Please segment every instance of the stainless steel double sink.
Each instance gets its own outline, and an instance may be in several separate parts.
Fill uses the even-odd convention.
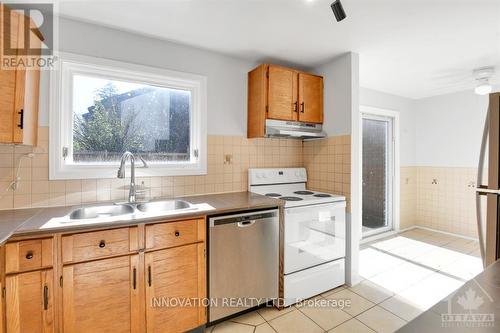
[[[196,208],[189,202],[182,200],[165,200],[161,201],[156,201],[134,204],[121,204],[99,205],[84,207],[73,210],[69,216],[70,220],[93,219],[122,216],[137,213],[157,213],[166,215],[177,211],[190,210],[195,210]]]

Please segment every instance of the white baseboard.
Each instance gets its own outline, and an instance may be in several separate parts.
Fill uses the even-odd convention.
[[[476,241],[479,239],[475,237],[471,237],[453,233],[453,232],[444,231],[426,227],[419,225],[413,225],[413,226],[399,230],[399,233],[412,230],[415,229],[421,229],[439,233],[445,235],[452,236],[465,239]]]
[[[448,232],[435,229],[417,225],[417,226],[410,227],[413,229],[422,229],[430,231],[447,235],[454,236],[460,238],[469,240],[478,241],[478,238],[472,237],[467,236],[459,234]]]
[[[443,234],[460,238],[474,241],[478,241],[478,238],[471,237],[449,232],[439,230],[422,226],[416,225],[401,229],[398,231],[389,231],[379,234],[364,238],[360,240],[360,244],[362,244],[383,238],[392,236],[401,233],[409,231],[416,229],[421,229],[434,232]]]

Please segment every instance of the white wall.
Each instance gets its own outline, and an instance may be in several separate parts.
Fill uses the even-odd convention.
[[[314,72],[324,77],[324,130],[329,136],[333,136],[351,134],[351,118],[352,96],[352,80],[353,74],[352,57],[352,53],[348,53],[329,62],[315,68]],[[354,77],[359,74],[359,65],[355,70]]]
[[[416,166],[469,167],[477,167],[481,140],[488,104],[488,96],[478,96],[471,90],[417,100],[415,104],[416,128]]]
[[[397,111],[400,115],[400,166],[414,166],[416,162],[416,121],[415,100],[374,90],[366,88],[360,88],[360,105],[374,107],[389,110]]]
[[[356,194],[360,193],[361,185],[359,181],[360,167],[360,155],[357,154],[359,145],[358,139],[359,123],[357,115],[359,111],[359,55],[355,53],[348,53],[329,62],[315,68],[315,72],[324,77],[324,131],[330,136],[351,135],[351,213],[347,215],[348,223],[347,223],[346,281],[347,285],[355,285],[360,281],[359,274],[359,241],[361,237],[360,199]]]
[[[217,53],[121,31],[105,27],[70,20],[61,18],[60,23],[59,35],[60,40],[59,47],[61,51],[111,59],[126,62],[187,72],[208,76],[208,135],[237,135],[246,136],[247,86],[247,72],[257,64],[230,57]],[[48,73],[42,73],[40,116],[40,124],[48,127]]]

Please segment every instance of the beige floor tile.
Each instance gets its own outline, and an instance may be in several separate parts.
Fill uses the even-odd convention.
[[[254,311],[242,315],[232,319],[229,321],[245,324],[256,326],[261,324],[265,322],[264,318],[257,312],[259,311]]]
[[[355,316],[364,311],[374,306],[375,304],[353,292],[347,289],[346,289],[326,297],[327,299],[344,300],[350,300],[350,306],[346,306],[343,310],[352,316]]]
[[[211,333],[253,333],[255,328],[254,326],[237,323],[227,321],[224,322],[219,324],[214,327]]]
[[[205,328],[204,332],[207,333],[211,333],[214,328],[214,326],[210,326],[212,327]]]
[[[391,333],[395,331],[407,323],[400,318],[379,306],[375,306],[355,318],[360,321],[377,332],[380,333]]]
[[[272,327],[267,323],[264,323],[256,327],[254,333],[276,333]]]
[[[269,321],[275,318],[296,310],[295,306],[290,306],[290,307],[279,310],[277,308],[273,307],[267,307],[257,310],[262,317],[267,321]]]
[[[336,327],[329,331],[327,332],[330,333],[355,333],[353,332],[360,333],[375,333],[375,331],[374,331],[356,319],[354,318]]]
[[[396,295],[386,300],[379,304],[380,306],[402,318],[406,320],[406,321],[410,321],[422,313],[422,310],[418,308],[416,304],[414,304],[410,301],[400,296]]]
[[[305,315],[300,311],[296,310],[274,319],[268,323],[279,333],[310,333],[323,332],[324,330]]]
[[[347,287],[344,285],[342,286],[340,286],[331,290],[325,292],[321,294],[321,296],[326,297],[340,291],[345,289]]]
[[[306,305],[302,306],[299,310],[311,319],[325,330],[331,329],[352,318],[351,316],[337,307],[335,307],[329,302],[332,301],[327,299],[323,299],[313,305]]]
[[[419,308],[423,310],[426,310],[462,286],[464,282],[460,280],[450,277],[441,273],[435,273],[416,283],[410,287],[398,293],[402,297],[409,300]]]
[[[350,290],[363,297],[374,303],[379,303],[395,294],[389,290],[382,287],[368,280],[366,280],[350,288]]]

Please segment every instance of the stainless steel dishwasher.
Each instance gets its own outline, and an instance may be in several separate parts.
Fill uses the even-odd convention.
[[[226,317],[278,297],[279,259],[279,213],[278,209],[249,212],[241,214],[218,216],[209,219],[209,295],[210,299],[209,316],[210,322]]]

